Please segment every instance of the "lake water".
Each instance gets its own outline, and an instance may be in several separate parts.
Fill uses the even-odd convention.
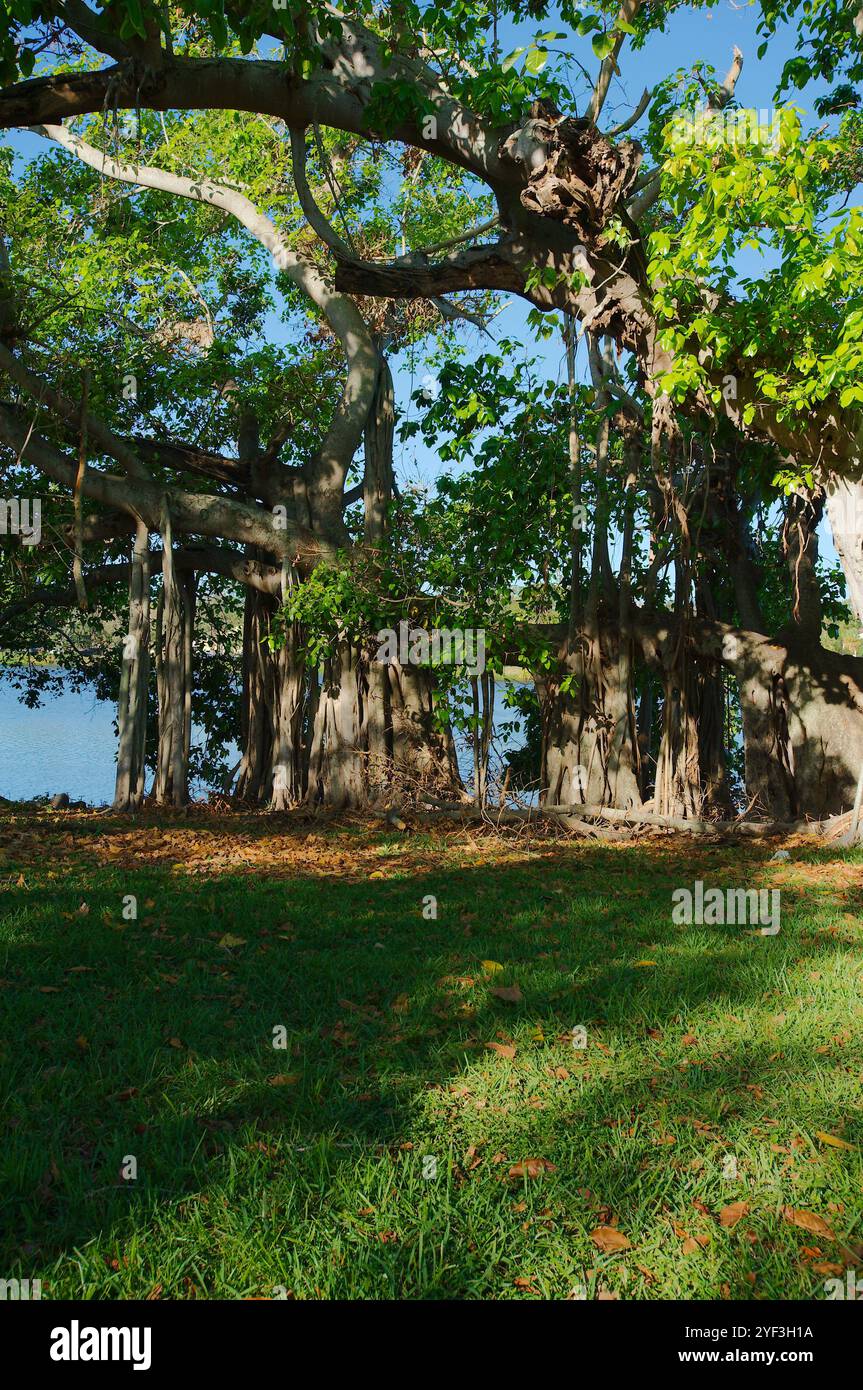
[[[72,799],[101,805],[112,800],[114,788],[114,764],[117,740],[114,730],[115,706],[98,700],[89,692],[67,692],[46,697],[41,708],[29,709],[19,701],[17,691],[4,679],[0,679],[0,794],[10,799],[27,799],[66,791]]]
[[[93,805],[105,805],[113,800],[116,756],[115,705],[97,700],[90,691],[68,692],[46,696],[40,709],[28,709],[18,698],[18,692],[0,674],[0,796],[20,801],[66,791],[72,800],[81,800]],[[499,726],[519,725],[519,716],[513,711],[502,709],[503,684],[498,687],[497,722]],[[473,773],[469,751],[461,748],[459,759],[462,776],[469,783]],[[229,752],[229,766],[237,761],[236,749]],[[516,746],[520,741],[516,736],[509,746]]]

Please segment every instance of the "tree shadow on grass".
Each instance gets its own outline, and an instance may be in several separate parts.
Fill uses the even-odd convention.
[[[777,1223],[780,1207],[843,1203],[833,1242],[821,1241],[827,1260],[860,1234],[859,1157],[847,1149],[824,1158],[810,1134],[846,1123],[845,1142],[863,1144],[860,1120],[846,1111],[862,1059],[837,982],[859,964],[859,936],[841,915],[798,901],[773,939],[733,928],[677,927],[671,921],[671,890],[710,870],[711,854],[547,845],[537,857],[479,867],[444,849],[431,867],[382,856],[387,879],[221,873],[192,878],[172,863],[98,864],[87,837],[61,865],[29,863],[6,896],[1,1006],[6,1041],[2,1205],[8,1276],[33,1277],[48,1269],[59,1292],[80,1286],[104,1296],[141,1296],[159,1282],[164,1296],[248,1294],[283,1285],[304,1294],[377,1297],[508,1296],[518,1276],[534,1281],[526,1291],[566,1297],[566,1281],[612,1279],[615,1261],[591,1245],[589,1231],[614,1220],[642,1257],[641,1296],[716,1296],[724,1282],[745,1296],[762,1280],[774,1297],[789,1297],[786,1252],[798,1233]],[[714,1213],[743,1193],[753,1193],[763,1221],[748,1236],[719,1228],[693,1201]],[[712,882],[751,886],[762,875],[759,858],[718,855]],[[534,1182],[508,1179],[510,1165],[540,1155],[556,1166]],[[129,893],[138,898],[139,918],[124,924],[120,906]],[[701,1251],[689,1268],[676,1258],[685,1238]],[[858,902],[859,880],[834,893],[843,904]],[[521,1001],[501,1000],[492,989],[518,983]],[[196,1258],[164,1263],[188,1239]],[[587,1028],[587,1049],[572,1049],[573,1026]],[[130,1157],[138,1164],[134,1184],[118,1176]],[[437,899],[437,920],[422,916],[429,895]],[[267,832],[296,840],[290,822]]]

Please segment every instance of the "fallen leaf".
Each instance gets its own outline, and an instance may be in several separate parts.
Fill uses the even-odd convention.
[[[797,1209],[787,1206],[781,1208],[781,1213],[785,1220],[798,1227],[829,1240],[836,1240],[836,1236],[823,1218],[814,1213],[805,1210]]]
[[[504,968],[503,965],[498,962],[491,960],[483,960],[481,963],[484,973],[491,974],[502,972]]]
[[[611,1253],[631,1248],[631,1242],[623,1233],[610,1226],[600,1226],[590,1233],[590,1239],[605,1253]]]
[[[516,1046],[509,1044],[504,1044],[493,1042],[489,1042],[484,1045],[487,1049],[495,1051],[499,1055],[510,1060],[515,1058],[516,1053]]]
[[[229,933],[225,933],[219,940],[218,945],[221,947],[228,948],[240,946],[246,944],[246,939],[233,935]]]
[[[275,1074],[267,1078],[268,1084],[275,1086],[295,1085],[299,1079],[299,1074],[288,1074],[282,1073],[280,1074]]]
[[[551,1172],[556,1171],[556,1166],[548,1160],[541,1158],[527,1158],[512,1165],[507,1173],[510,1179],[535,1178],[547,1171]]]
[[[749,1213],[750,1204],[743,1200],[739,1200],[722,1208],[719,1214],[720,1225],[729,1229],[733,1229],[741,1219]]]
[[[519,986],[517,984],[507,987],[503,986],[491,988],[490,993],[494,996],[506,1002],[516,1003],[521,1001],[523,996]]]
[[[858,1146],[838,1137],[822,1131],[815,1131],[815,1137],[820,1140],[823,1144],[849,1151],[856,1151]]]

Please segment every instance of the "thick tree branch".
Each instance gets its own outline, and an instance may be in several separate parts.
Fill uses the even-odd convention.
[[[42,378],[28,369],[23,362],[0,342],[0,372],[4,372],[35,400],[44,405],[68,425],[74,426],[76,434],[81,424],[81,406],[61,395]],[[98,417],[88,410],[83,417],[87,435],[107,453],[123,466],[131,478],[145,478],[149,475],[133,450]]]
[[[336,549],[289,517],[280,525],[271,512],[222,497],[171,489],[171,522],[178,533],[215,537],[255,545],[295,564],[305,572],[323,559],[334,558]],[[86,495],[103,504],[141,517],[152,531],[160,531],[164,510],[165,490],[162,484],[110,475],[92,468],[87,471],[82,490]],[[0,404],[0,439],[36,468],[71,492],[75,479],[75,465],[32,428],[32,422],[10,406]]]
[[[188,546],[174,548],[173,561],[175,568],[182,571],[217,574],[269,595],[278,595],[281,591],[281,566],[269,566],[223,547],[213,546]],[[0,637],[9,624],[38,607],[75,607],[77,592],[74,582],[69,584],[36,585],[20,599],[0,610]],[[84,577],[88,592],[117,583],[128,583],[130,568],[129,561],[119,561],[92,567],[85,571]],[[160,566],[163,552],[158,548],[150,552],[154,573]]]
[[[154,167],[123,164],[85,142],[61,125],[41,126],[40,132],[58,143],[90,167],[111,178],[140,187],[151,188],[217,207],[235,217],[270,253],[275,263],[319,308],[339,342],[347,360],[347,378],[324,442],[304,469],[312,506],[313,523],[324,532],[341,533],[341,496],[347,471],[362,437],[377,378],[380,357],[364,321],[353,300],[330,287],[314,265],[297,254],[270,220],[244,194],[206,178],[196,180]]]

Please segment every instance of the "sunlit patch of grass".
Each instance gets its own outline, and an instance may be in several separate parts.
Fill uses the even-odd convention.
[[[514,845],[501,840],[363,831],[352,821],[313,832],[271,819],[165,824],[165,836],[126,820],[0,819],[4,913],[0,927],[2,1126],[0,1197],[3,1277],[42,1278],[44,1297],[241,1297],[284,1292],[296,1298],[568,1298],[575,1289],[627,1298],[822,1298],[827,1266],[845,1269],[863,1254],[861,855],[794,848],[791,863],[771,864],[765,847]],[[699,878],[721,885],[783,887],[782,931],[774,938],[731,927],[674,926],[670,892]],[[592,1234],[604,1226],[623,1234],[627,1248],[603,1253]],[[533,1156],[554,1165],[535,1177],[509,1177],[511,1166]],[[788,1207],[823,1221],[810,1231],[789,1220]],[[719,1215],[742,1200],[746,1214],[724,1226]],[[119,1177],[130,1155],[138,1162],[135,1184]],[[137,897],[137,920],[121,916],[126,895]],[[207,865],[188,872],[199,837]],[[521,996],[515,1003],[492,992],[517,983]],[[437,897],[438,918],[422,917],[427,895]],[[587,1047],[573,1048],[573,1027],[586,1027]],[[276,1028],[285,1028],[286,1050],[272,1046]]]

